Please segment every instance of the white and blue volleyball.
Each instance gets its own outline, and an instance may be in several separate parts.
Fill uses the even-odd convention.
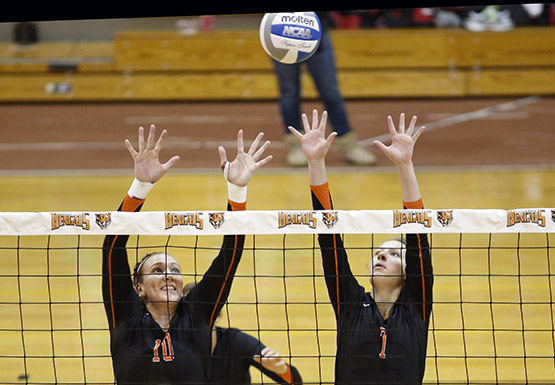
[[[286,12],[282,13],[267,13],[264,15],[260,25],[260,38],[262,46],[268,55],[274,59],[282,63],[291,64],[298,63],[306,60],[315,53],[320,43],[321,37],[321,24],[319,19],[315,12]]]

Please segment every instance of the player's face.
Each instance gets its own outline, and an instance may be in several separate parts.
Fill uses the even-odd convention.
[[[182,298],[183,284],[183,279],[181,275],[181,269],[179,263],[170,255],[161,253],[150,256],[145,262],[141,269],[141,281],[137,286],[137,291],[139,295],[143,300],[151,302],[177,302]]]
[[[377,278],[385,278],[397,280],[400,285],[404,281],[405,263],[405,249],[400,241],[394,240],[389,240],[380,245],[374,252],[370,268],[370,278],[373,283],[375,283]]]

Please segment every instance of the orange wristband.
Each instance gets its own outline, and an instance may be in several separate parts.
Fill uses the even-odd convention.
[[[418,200],[413,202],[407,202],[403,201],[403,207],[407,208],[408,209],[423,209],[423,202],[422,198]]]

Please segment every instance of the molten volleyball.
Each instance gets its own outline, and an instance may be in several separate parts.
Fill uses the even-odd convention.
[[[321,24],[316,12],[284,12],[282,13],[266,13],[263,17],[260,26],[260,38],[263,48],[270,57],[282,63],[291,64],[298,63],[306,60],[315,53],[319,45],[321,37]]]

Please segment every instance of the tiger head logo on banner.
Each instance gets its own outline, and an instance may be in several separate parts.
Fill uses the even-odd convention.
[[[323,222],[327,227],[329,229],[333,228],[338,221],[338,215],[337,211],[333,212],[322,212],[322,220]]]
[[[217,212],[213,213],[209,213],[209,221],[215,229],[217,229],[221,228],[221,227],[224,222],[224,213],[222,212]]]

